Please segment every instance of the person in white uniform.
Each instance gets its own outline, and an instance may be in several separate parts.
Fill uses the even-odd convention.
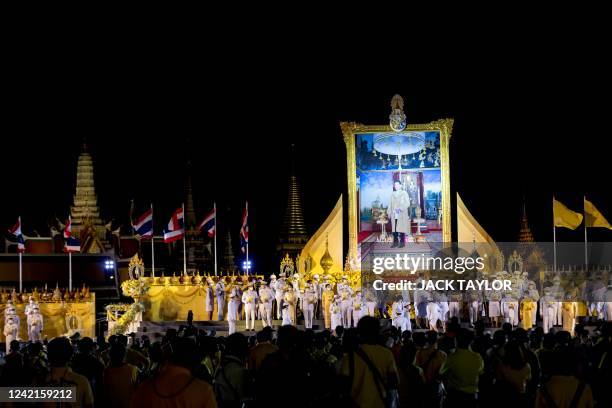
[[[392,322],[393,326],[401,330],[402,332],[407,330],[411,330],[411,323],[409,315],[408,307],[409,303],[405,302],[399,296],[392,305]]]
[[[239,307],[241,300],[239,296],[239,292],[236,287],[231,289],[229,299],[228,305],[227,318],[229,328],[228,332],[230,335],[236,332],[236,324],[237,316],[239,309]]]
[[[8,299],[6,307],[4,311],[5,322],[10,318],[12,318],[15,324],[20,325],[20,319],[18,315],[12,299]]]
[[[351,328],[352,312],[352,294],[353,292],[351,288],[348,284],[348,280],[344,277],[342,281],[341,285],[338,285],[338,293],[341,299],[341,307],[343,322],[342,324],[344,328]]]
[[[438,303],[433,299],[428,301],[426,306],[427,310],[427,318],[429,326],[429,330],[438,331],[437,326],[438,321],[440,316],[440,311]]]
[[[539,302],[540,304],[540,312],[542,316],[543,324],[543,329],[545,334],[549,332],[554,326],[556,322],[558,303],[555,297],[551,295],[551,291],[549,287],[545,287],[544,290],[544,296],[541,297]]]
[[[482,304],[480,294],[476,292],[472,292],[470,295],[469,312],[470,325],[474,325],[479,318],[479,313],[481,310]]]
[[[293,325],[292,319],[291,316],[291,312],[289,308],[289,304],[288,304],[283,300],[281,300],[281,307],[282,321],[282,325]]]
[[[284,292],[284,297],[283,302],[288,305],[288,310],[290,314],[291,320],[291,325],[296,325],[296,318],[297,320],[296,309],[297,299],[295,291],[291,284],[287,284],[287,288]]]
[[[31,341],[33,334],[31,329],[35,329],[36,324],[41,324],[41,322],[37,322],[41,319],[41,316],[34,316],[40,314],[39,306],[37,302],[36,303],[31,295],[29,298],[29,303],[25,306],[24,312],[26,316],[26,320],[28,329],[28,337]]]
[[[519,324],[519,303],[510,293],[506,293],[501,302],[501,307],[505,322],[510,323],[514,327]]]
[[[4,327],[5,345],[5,353],[9,354],[8,353],[10,349],[10,344],[12,341],[17,339],[19,329],[19,325],[17,324],[12,316],[10,316],[6,319]]]
[[[272,322],[273,292],[271,288],[269,287],[265,281],[262,281],[259,290],[259,312],[263,327],[272,327]]]
[[[287,282],[285,276],[285,272],[279,274],[279,278],[276,282],[274,287],[275,293],[275,298],[277,306],[277,310],[276,311],[278,320],[282,318],[281,307],[285,296],[285,292],[287,288]]]
[[[26,316],[26,317],[33,313],[33,309],[36,307],[38,307],[38,303],[33,300],[35,299],[31,296],[29,296],[28,304],[25,306],[24,313]]]
[[[393,191],[390,198],[390,203],[387,212],[392,225],[393,241],[391,248],[403,248],[405,245],[405,236],[410,234],[410,226],[411,222],[410,215],[410,208],[411,204],[409,195],[403,188],[401,181],[397,180],[393,182]]]
[[[352,314],[353,326],[356,327],[360,319],[366,314],[366,310],[362,298],[361,292],[358,288],[352,297]]]
[[[377,303],[375,299],[373,294],[371,292],[367,292],[366,297],[366,302],[365,302],[367,309],[367,315],[374,317],[375,317],[375,312],[377,305]]]
[[[442,293],[441,293],[438,299],[438,304],[440,312],[440,316],[439,318],[442,326],[442,330],[445,331],[446,325],[448,319],[449,307],[449,303],[446,294]]]
[[[43,318],[41,314],[37,303],[32,309],[28,317],[28,334],[30,342],[36,342],[41,341],[41,336],[43,329]]]
[[[302,310],[304,318],[304,324],[306,329],[312,329],[316,302],[317,302],[317,298],[316,293],[311,280],[308,280],[302,298]]]
[[[489,317],[491,321],[492,327],[499,327],[499,322],[501,315],[501,294],[496,291],[491,291],[489,295],[488,303],[488,307]]]
[[[277,278],[275,274],[271,274],[270,277],[270,281],[269,285],[268,285],[271,290],[272,296],[272,307],[273,315],[275,315],[277,319],[281,316],[276,315],[278,307],[278,305],[276,305],[276,301],[275,297],[276,293],[276,288]]]
[[[461,320],[461,314],[462,302],[463,298],[461,293],[453,293],[451,296],[451,300],[449,303],[449,314],[450,318],[456,317]]]
[[[318,274],[314,274],[312,278],[312,287],[314,291],[316,298],[316,300],[314,304],[314,315],[315,319],[320,317],[321,306],[320,308],[321,303],[321,299],[323,288],[320,284],[320,279]]]
[[[242,296],[242,303],[244,304],[244,308],[246,317],[246,329],[253,331],[255,328],[256,310],[256,306],[258,297],[252,284],[249,284],[247,291],[244,292]]]
[[[603,318],[607,321],[612,321],[612,275],[610,275],[607,290],[605,296],[603,297],[604,305],[604,310],[605,318]]]
[[[331,314],[331,327],[333,332],[339,326],[343,326],[343,322],[341,304],[341,300],[339,295],[335,295],[333,301],[330,306]]]
[[[217,321],[222,321],[223,319],[224,312],[226,300],[225,285],[225,277],[221,277],[218,281],[215,286],[215,293],[217,304],[218,317]]]

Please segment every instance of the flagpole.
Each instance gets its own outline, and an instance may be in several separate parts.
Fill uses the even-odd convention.
[[[69,291],[72,291],[72,252],[70,251],[68,252],[69,258]]]
[[[554,204],[554,194],[553,197],[553,246],[553,272],[556,273],[557,269],[557,265],[556,246],[556,230],[555,225]]]
[[[151,247],[152,265],[152,269],[151,276],[155,278],[155,262],[154,241],[154,227],[153,220],[152,218],[151,225]],[[151,202],[151,215],[153,218],[153,205]]]
[[[246,262],[247,276],[251,275],[250,274],[249,252],[249,235],[247,235],[246,249]],[[246,205],[247,218],[246,221],[247,225],[246,226],[247,230],[247,234],[248,234],[248,202],[247,200]]]
[[[183,274],[187,276],[186,267],[187,266],[186,259],[186,231],[185,214],[184,203],[182,204],[183,220],[183,250],[184,254],[183,261],[183,265],[184,269]]]
[[[133,222],[133,218],[134,203],[134,199],[131,200],[129,217],[130,219],[130,223],[132,226],[132,234],[134,237],[135,233],[135,230]]]
[[[19,255],[19,291],[21,294],[23,287],[22,266],[22,253],[20,250]]]
[[[587,234],[587,230],[586,213],[585,208],[586,196],[583,196],[583,204],[584,224],[584,242],[585,260],[585,264],[586,270],[588,273],[588,253]]]
[[[217,233],[218,229],[217,220],[216,206],[216,202],[213,203],[214,215],[215,213],[214,220],[215,224],[214,228],[214,273],[216,277],[218,275],[217,252]]]

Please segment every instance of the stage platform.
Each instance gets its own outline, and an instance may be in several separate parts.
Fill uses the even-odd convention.
[[[164,335],[168,329],[173,328],[177,330],[182,326],[187,326],[187,321],[177,321],[157,322],[141,321],[138,331],[134,334],[139,337],[145,335],[154,338],[155,334]],[[214,330],[217,336],[228,336],[228,323],[226,320],[220,321],[212,321],[205,321],[193,322],[193,326],[198,329],[210,331]],[[260,330],[264,327],[260,319],[255,322],[255,331],[246,331],[246,320],[238,320],[236,323],[236,331],[248,335],[254,335],[256,331]],[[324,329],[324,324],[323,320],[313,320],[313,330],[320,331]],[[272,327],[275,331],[281,326],[282,320],[272,320]],[[300,323],[297,328],[304,331],[304,325]]]
[[[145,335],[152,337],[165,335],[166,331],[171,328],[177,330],[182,326],[187,326],[187,321],[177,321],[155,322],[141,321],[138,331],[134,333],[139,337]],[[222,321],[205,321],[193,322],[193,326],[198,329],[209,331],[214,330],[217,336],[228,336],[228,322],[224,320]],[[255,331],[246,331],[246,320],[238,320],[236,323],[236,331],[248,335],[253,335],[263,328],[261,320],[257,320],[255,324]],[[313,320],[313,330],[317,332],[324,330],[324,320]],[[272,328],[276,331],[282,324],[282,320],[272,320]],[[381,327],[391,327],[391,319],[381,319]],[[301,330],[305,329],[302,321],[296,327]],[[429,330],[425,329],[417,329],[412,330],[416,332],[425,332]],[[470,328],[469,323],[462,323],[462,327]],[[498,329],[488,329],[488,331],[494,331]]]
[[[149,322],[142,321],[140,325],[138,331],[134,333],[138,337],[145,335],[149,336],[153,342],[156,337],[160,337],[164,335],[168,329],[173,328],[178,331],[181,326],[187,326],[187,321]],[[222,321],[207,321],[193,322],[193,326],[201,330],[214,331],[217,336],[228,336],[228,322],[224,320]],[[248,336],[255,335],[255,333],[263,328],[262,322],[258,320],[255,325],[255,331],[250,331],[246,330],[246,320],[238,320],[236,323],[236,331]],[[324,323],[322,319],[313,321],[313,331],[318,332],[324,330]],[[381,328],[391,327],[391,319],[381,319]],[[281,326],[282,320],[272,320],[272,328],[276,331]],[[484,330],[492,335],[501,328],[488,327]],[[463,321],[460,327],[474,330],[469,322]],[[584,326],[592,335],[596,327],[589,324]],[[419,328],[413,328],[412,332],[427,332],[429,329]],[[300,324],[295,327],[301,330],[305,329],[304,324]],[[560,325],[553,328],[558,331],[563,329]],[[541,327],[541,321],[537,324]]]

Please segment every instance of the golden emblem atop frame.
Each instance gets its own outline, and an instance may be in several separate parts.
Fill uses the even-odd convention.
[[[287,253],[280,263],[280,273],[285,273],[287,277],[289,277],[294,274],[295,269],[295,265],[294,260],[290,258],[288,253]]]
[[[128,268],[130,279],[138,279],[144,275],[145,268],[143,260],[139,257],[136,253],[131,259]]]
[[[358,259],[358,217],[356,175],[356,157],[355,138],[357,134],[388,132],[394,132],[390,125],[365,125],[353,122],[341,122],[340,124],[347,151],[348,200],[348,206],[349,258]],[[440,135],[440,163],[441,177],[443,242],[451,243],[451,214],[449,146],[454,119],[441,119],[425,124],[408,124],[402,132],[419,131],[438,131]]]

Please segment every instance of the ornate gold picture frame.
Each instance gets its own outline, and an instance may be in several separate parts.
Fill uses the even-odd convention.
[[[390,126],[365,125],[353,122],[341,122],[340,124],[347,151],[348,202],[349,257],[358,261],[358,224],[359,210],[357,206],[357,187],[356,148],[355,143],[357,135],[361,134],[393,132]],[[442,209],[442,239],[444,243],[450,243],[452,239],[451,230],[450,166],[449,153],[449,145],[454,119],[442,119],[424,124],[408,124],[402,132],[436,131],[440,134],[440,172],[442,201],[441,205]]]

